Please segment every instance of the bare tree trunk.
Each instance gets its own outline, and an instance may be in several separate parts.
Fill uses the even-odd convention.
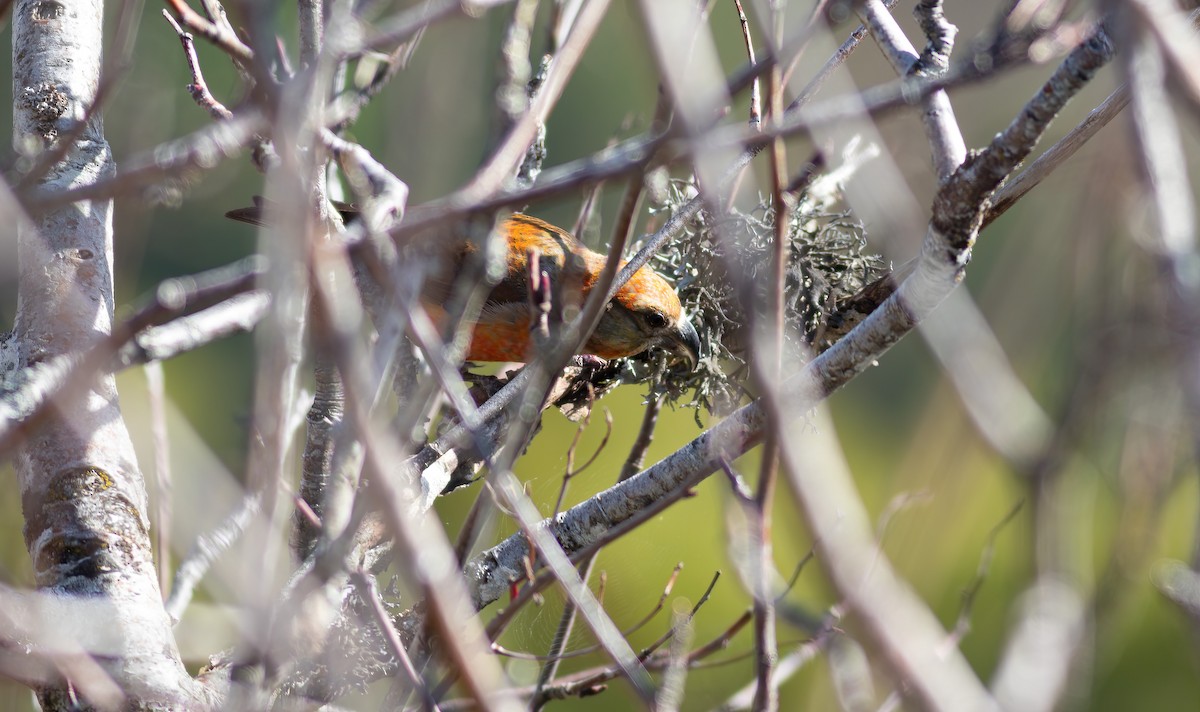
[[[24,534],[39,588],[47,594],[47,624],[61,623],[63,632],[92,654],[138,709],[195,701],[197,688],[183,668],[162,602],[151,554],[146,489],[118,404],[114,378],[103,375],[81,396],[61,401],[21,447],[16,464],[25,520]],[[99,115],[87,116],[100,80],[103,2],[95,0],[60,3],[53,0],[23,0],[13,12],[14,144],[24,154],[54,149],[56,140],[73,140],[71,147],[39,183],[48,193],[90,184],[113,175],[115,168]],[[33,367],[56,356],[83,350],[110,334],[114,312],[111,200],[75,203],[37,215],[19,230],[20,281],[16,329],[22,366]],[[88,680],[65,679],[38,691],[44,709],[72,707],[72,698],[89,690]],[[74,135],[71,130],[86,117],[88,125]]]

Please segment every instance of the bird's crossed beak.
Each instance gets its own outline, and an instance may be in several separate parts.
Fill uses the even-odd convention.
[[[689,318],[685,315],[681,315],[675,331],[669,335],[668,348],[675,354],[688,362],[690,369],[695,369],[699,361],[701,346],[699,335]]]

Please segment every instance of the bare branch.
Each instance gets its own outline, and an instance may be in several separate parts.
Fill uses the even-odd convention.
[[[219,47],[233,59],[241,64],[248,65],[254,60],[254,52],[238,38],[227,22],[218,22],[200,16],[183,0],[167,0],[180,24]]]
[[[163,16],[177,33],[181,42],[193,81],[187,88],[189,92],[198,105],[208,111],[215,120],[220,121],[231,119],[233,115],[226,107],[214,98],[204,80],[192,35],[184,30],[164,8]]]
[[[234,512],[216,529],[198,538],[176,572],[171,588],[171,593],[165,605],[168,614],[173,622],[178,622],[190,602],[196,586],[216,560],[232,546],[261,511],[261,496],[251,493],[244,498],[240,507]]]
[[[551,109],[560,96],[568,79],[578,66],[584,50],[590,43],[608,7],[609,0],[592,0],[582,10],[553,64],[548,75],[528,109],[513,125],[503,141],[496,149],[489,160],[453,200],[460,203],[471,204],[494,193],[510,179],[534,138],[538,125],[544,123]]]
[[[362,48],[346,52],[349,57],[361,50],[384,48],[406,40],[434,24],[455,14],[463,14],[470,15],[507,2],[512,0],[473,0],[468,6],[457,0],[426,0],[387,20],[376,23],[372,33],[363,43]]]
[[[230,120],[211,125],[188,136],[162,145],[128,160],[124,169],[93,183],[75,185],[60,191],[32,190],[20,196],[25,210],[31,214],[56,209],[75,202],[105,200],[116,196],[147,189],[162,190],[163,184],[170,188],[172,180],[184,180],[193,171],[210,170],[223,160],[233,156],[241,149],[250,144],[265,127],[265,118],[260,114],[252,112],[244,115],[236,115]]]
[[[0,452],[7,452],[27,429],[34,427],[56,401],[69,401],[90,385],[95,375],[149,360],[152,351],[161,348],[163,332],[148,331],[141,335],[150,348],[135,340],[149,327],[167,322],[175,316],[191,314],[213,303],[238,296],[251,288],[263,268],[261,261],[251,258],[230,266],[192,277],[167,280],[157,289],[153,301],[113,329],[109,336],[81,354],[67,353],[46,360],[35,369],[28,369],[18,374],[23,380],[6,384],[2,398],[8,412],[0,423]],[[192,345],[209,340],[241,325],[226,318],[223,307],[216,319],[217,330],[204,329],[194,320],[171,325],[168,336],[179,330],[185,331]],[[129,348],[135,344],[138,350],[130,353]],[[208,314],[202,317],[208,319],[214,315]],[[195,320],[203,316],[195,313]]]
[[[956,29],[942,17],[940,0],[922,0],[915,10],[929,39],[929,45],[920,57],[880,0],[867,0],[864,4],[864,24],[868,24],[893,66],[902,76],[929,77],[944,77],[949,71],[949,57]],[[966,147],[945,90],[938,90],[922,98],[922,118],[933,153],[933,161],[939,180],[945,180],[966,158]]]

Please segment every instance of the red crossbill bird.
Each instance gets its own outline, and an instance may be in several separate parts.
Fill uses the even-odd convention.
[[[564,289],[579,289],[580,304],[594,285],[608,258],[585,247],[569,233],[540,219],[517,212],[498,227],[506,242],[505,273],[490,291],[474,325],[466,359],[473,361],[527,361],[532,352],[533,309],[530,304],[529,254],[538,253],[540,270],[548,275],[560,298]],[[646,266],[639,268],[607,304],[595,329],[580,352],[608,359],[635,355],[648,349],[663,348],[695,365],[701,348],[698,334],[685,313],[670,282]],[[443,258],[427,280],[421,295],[422,304],[436,323],[444,314],[442,307],[462,263],[473,251],[465,240],[449,240],[439,250]],[[232,211],[226,214],[232,219],[259,225],[264,224],[263,204]],[[347,220],[355,217],[351,206],[338,206]]]

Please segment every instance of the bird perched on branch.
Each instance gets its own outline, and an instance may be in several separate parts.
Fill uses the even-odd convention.
[[[532,354],[535,308],[530,301],[530,254],[537,256],[540,273],[547,275],[557,297],[574,292],[582,303],[598,278],[608,258],[585,247],[569,233],[538,218],[517,213],[507,219],[498,227],[506,242],[505,273],[491,290],[474,325],[466,359],[474,361],[527,361]],[[667,280],[647,267],[642,267],[619,289],[607,305],[595,329],[580,352],[608,359],[633,356],[649,349],[662,348],[696,365],[701,347],[696,330],[683,311],[676,292]],[[420,299],[435,323],[444,316],[443,306],[456,277],[473,250],[473,245],[464,240],[439,241],[439,266],[427,277]],[[265,204],[258,199],[255,206],[231,211],[225,215],[232,219],[258,225],[265,225]],[[357,216],[352,206],[337,206],[349,222]]]

